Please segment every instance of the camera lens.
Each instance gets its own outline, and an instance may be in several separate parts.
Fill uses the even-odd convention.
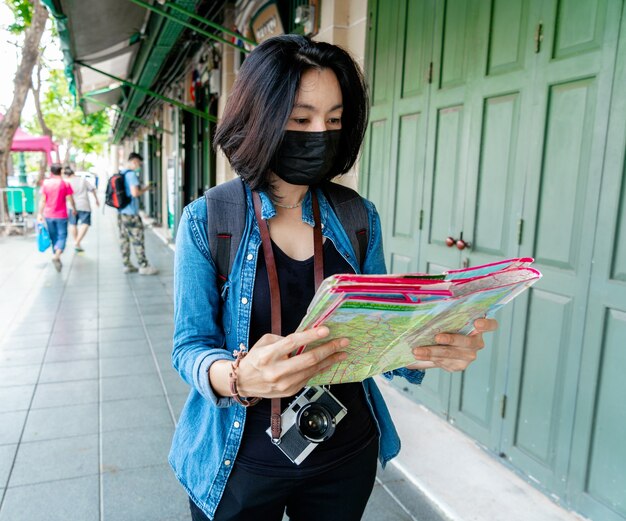
[[[314,443],[319,443],[326,440],[331,437],[335,429],[335,421],[330,411],[324,406],[318,403],[315,402],[304,405],[298,413],[296,423],[298,430],[303,437]]]

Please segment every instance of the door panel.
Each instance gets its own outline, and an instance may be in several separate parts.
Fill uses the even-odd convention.
[[[384,206],[384,199],[386,195],[386,174],[388,162],[388,143],[389,139],[388,130],[388,121],[384,119],[370,122],[368,134],[368,145],[366,149],[367,156],[363,166],[367,165],[368,179],[366,190],[369,199],[377,206],[378,211],[382,213]]]
[[[428,43],[427,39],[432,36],[433,15],[434,15],[432,1],[422,1],[409,0],[406,5],[406,14],[403,19],[404,26],[403,31],[404,41],[399,43],[403,51],[401,69],[401,84],[400,99],[409,99],[426,94],[429,87],[428,78],[428,73],[432,50],[432,45]]]
[[[610,279],[614,282],[626,282],[626,187],[622,184],[621,194],[622,195],[615,225],[614,243],[614,250],[612,254],[610,275]]]
[[[555,60],[586,52],[599,50],[603,44],[607,5],[607,0],[559,0],[557,7],[554,44],[552,56]]]
[[[393,103],[395,68],[395,59],[396,40],[390,36],[397,34],[396,29],[399,6],[395,5],[384,8],[380,2],[372,2],[375,12],[374,16],[376,21],[375,25],[370,29],[370,47],[368,69],[371,79],[371,104],[376,107]],[[392,4],[398,4],[396,0]]]
[[[492,4],[489,31],[489,45],[487,65],[487,76],[489,76],[523,70],[526,64],[527,33],[529,2],[525,0],[493,0]]]
[[[615,309],[606,309],[605,332],[601,345],[601,366],[598,376],[597,403],[591,435],[591,453],[587,489],[588,493],[599,501],[613,508],[622,515],[626,517],[626,475],[623,471],[626,467],[626,407],[615,407],[615,397],[625,395],[626,391],[623,375],[623,369],[626,365],[626,351],[624,347],[624,338],[626,338],[626,312]]]
[[[555,419],[558,415],[560,402],[563,396],[563,381],[553,378],[565,364],[568,353],[569,341],[568,331],[573,302],[571,297],[535,289],[530,294],[528,316],[526,323],[524,359],[522,366],[522,374],[519,392],[519,414],[524,420],[516,425],[513,442],[516,448],[523,452],[532,459],[534,464],[550,468],[554,467],[555,449],[559,436],[559,423]],[[530,474],[536,476],[535,471]]]
[[[535,253],[537,262],[563,270],[574,270],[578,264],[579,242],[582,231],[583,206],[588,184],[589,168],[589,152],[594,129],[592,124],[596,99],[595,82],[592,78],[581,81],[563,83],[550,87],[548,98],[547,130],[544,154],[543,174],[541,180],[537,223]]]
[[[480,161],[475,209],[475,226],[472,238],[474,252],[504,257],[511,253],[510,249],[511,221],[510,213],[512,206],[514,183],[513,175],[515,171],[514,167],[517,156],[520,94],[516,93],[508,95],[491,97],[484,100]]]
[[[623,88],[626,83],[626,12],[622,11],[621,27],[608,129],[599,208],[585,332],[581,364],[584,369],[578,385],[576,415],[573,433],[568,495],[573,506],[587,517],[608,521],[624,521],[626,517],[626,443],[626,409],[623,405],[623,398],[626,394],[625,366],[626,304],[626,92]],[[608,7],[607,19],[620,18],[611,2]]]
[[[418,224],[416,217],[419,211],[419,203],[416,199],[417,176],[415,171],[416,157],[415,145],[420,142],[419,135],[421,127],[420,114],[408,114],[401,117],[399,122],[398,137],[398,164],[396,180],[395,196],[392,207],[394,212],[393,227],[393,236],[414,239]]]
[[[458,87],[466,82],[468,63],[468,55],[470,47],[470,26],[467,22],[470,15],[470,0],[446,0],[442,15],[444,24],[441,41],[440,78],[439,84],[440,88]]]
[[[460,227],[460,201],[463,196],[463,166],[461,162],[460,151],[462,139],[463,123],[463,106],[454,106],[439,110],[437,115],[436,144],[435,164],[433,174],[433,180],[432,197],[429,209],[430,218],[429,237],[429,243],[445,247],[445,241],[447,236],[455,233]]]

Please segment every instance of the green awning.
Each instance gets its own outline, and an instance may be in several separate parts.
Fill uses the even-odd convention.
[[[151,110],[153,98],[162,101],[167,99],[154,93],[163,92],[171,70],[164,70],[164,64],[172,62],[185,33],[198,41],[198,37],[217,40],[232,45],[233,33],[223,39],[222,32],[231,32],[215,23],[214,18],[221,16],[225,0],[176,0],[159,2],[138,0],[100,0],[96,2],[71,0],[42,0],[56,20],[71,88],[85,113],[102,110],[102,106],[116,106],[118,114],[113,129],[114,143],[123,140]],[[181,104],[180,108],[196,113],[197,109]]]
[[[71,91],[79,98],[81,93],[111,87],[111,80],[76,64],[77,61],[85,61],[101,69],[121,77],[127,78],[130,72],[139,47],[140,36],[148,18],[145,10],[126,0],[103,0],[95,2],[64,0],[42,0],[56,21]],[[86,107],[83,103],[83,110],[89,114],[95,107]],[[118,91],[116,102],[122,101],[122,92]],[[106,101],[111,101],[110,94]]]

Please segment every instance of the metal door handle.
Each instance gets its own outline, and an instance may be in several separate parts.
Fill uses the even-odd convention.
[[[460,237],[456,242],[456,245],[459,250],[464,250],[465,248],[469,248],[471,247],[471,243],[463,240],[463,232],[461,232]]]

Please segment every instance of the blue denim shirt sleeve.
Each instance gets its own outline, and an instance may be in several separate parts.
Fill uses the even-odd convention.
[[[192,204],[184,209],[177,233],[174,275],[174,341],[172,357],[173,365],[185,382],[192,386],[206,399],[218,407],[232,406],[233,398],[216,396],[209,382],[208,371],[213,362],[224,359],[233,360],[231,354],[224,348],[225,342],[223,330],[220,324],[220,297],[216,283],[207,283],[207,281],[216,281],[216,270],[208,248],[205,215],[199,215],[193,210],[199,210],[199,205]]]
[[[363,268],[364,273],[369,274],[383,274],[387,273],[385,264],[380,217],[373,203],[364,199],[367,208],[370,220],[370,238],[366,257]],[[399,376],[404,378],[409,382],[413,384],[421,384],[425,375],[425,371],[419,370],[413,370],[405,368],[400,368],[395,370],[383,373],[383,377],[390,380],[395,376]]]

